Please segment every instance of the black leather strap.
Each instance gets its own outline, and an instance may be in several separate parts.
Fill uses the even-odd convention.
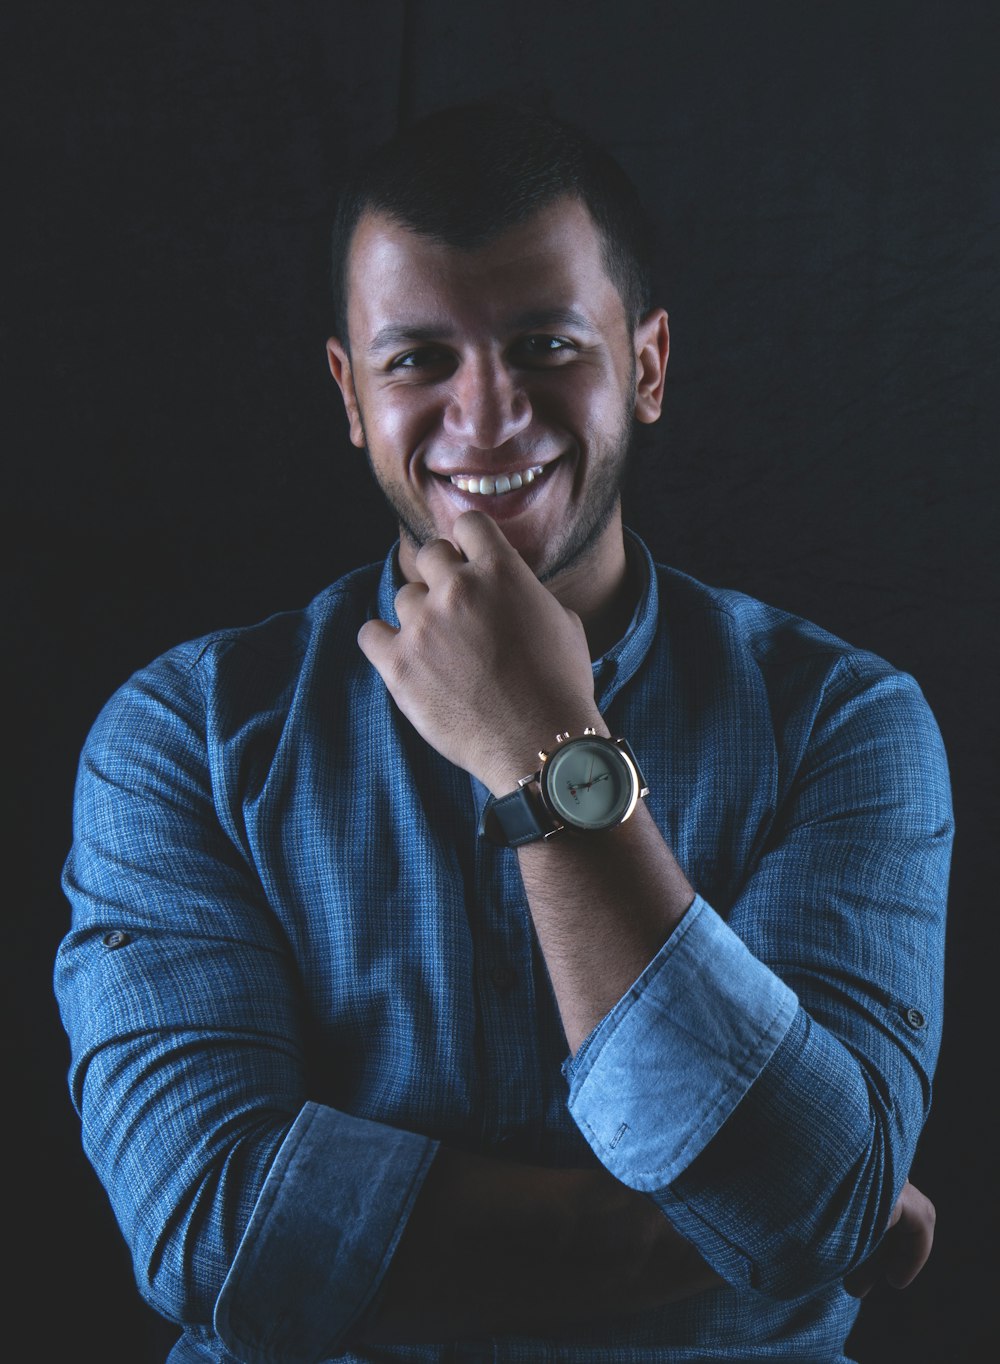
[[[542,838],[556,828],[556,824],[541,802],[534,784],[527,784],[500,798],[490,797],[485,805],[478,833],[497,845],[516,847]]]
[[[477,833],[499,846],[515,847],[538,840],[562,827],[544,805],[539,792],[537,780],[529,782],[500,798],[490,796],[485,805]],[[611,741],[627,755],[635,767],[640,789],[640,797],[648,796],[648,788],[631,747],[623,737]]]

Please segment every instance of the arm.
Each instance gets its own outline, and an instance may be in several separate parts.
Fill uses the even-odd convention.
[[[389,1270],[377,1311],[361,1330],[360,1340],[373,1345],[512,1334],[546,1335],[654,1308],[722,1283],[691,1246],[676,1233],[651,1202],[600,1170],[557,1170],[515,1165],[442,1148],[426,1181]]]
[[[672,1302],[725,1283],[647,1200],[601,1171],[559,1171],[511,1165],[442,1148],[423,1187],[384,1282],[378,1306],[361,1329],[358,1340],[374,1345],[496,1334],[546,1335]],[[861,1298],[883,1279],[896,1288],[908,1287],[926,1263],[932,1247],[935,1211],[929,1200],[907,1181],[894,1208],[887,1231],[876,1252],[845,1280],[845,1289]]]
[[[210,1330],[218,1299],[220,1329],[248,1359],[273,1335],[276,1321],[289,1359],[317,1357],[321,1345],[349,1331],[370,1303],[434,1156],[437,1142],[309,1102],[301,984],[290,948],[233,830],[224,830],[207,758],[209,718],[187,651],[179,649],[133,679],[106,706],[89,736],[81,760],[74,811],[74,843],[63,878],[74,921],[59,950],[54,984],[72,1049],[70,1084],[87,1154],[107,1190],[132,1256],[136,1281],[144,1299],[169,1320]],[[338,1235],[362,1204],[369,1212],[361,1236]],[[323,1279],[310,1272],[309,1260],[323,1257]]]
[[[951,823],[941,739],[915,686],[885,667],[857,673],[847,664],[834,670],[792,790],[776,813],[769,838],[725,921],[698,897],[684,914],[688,889],[659,833],[636,822],[603,838],[616,867],[567,840],[519,852],[532,914],[572,1045],[584,1039],[568,1069],[571,1111],[601,1162],[622,1181],[649,1194],[728,1282],[788,1297],[840,1278],[869,1253],[889,1221],[923,1123],[939,1036],[943,911]],[[592,682],[580,625],[537,585],[486,519],[469,515],[455,523],[458,550],[432,543],[416,559],[426,582],[407,585],[397,600],[400,634],[376,622],[365,627],[360,641],[404,711],[428,741],[495,790],[508,790],[543,736],[595,722]]]
[[[693,903],[695,894],[642,802],[629,822],[589,841],[557,840],[518,848],[519,865],[539,941],[557,999],[570,1051],[575,1054],[586,1038],[646,969]],[[494,794],[502,794],[503,785],[499,780]],[[602,721],[599,732],[608,733]]]
[[[437,540],[420,551],[415,562],[428,581],[407,584],[395,598],[400,632],[381,621],[368,621],[359,634],[359,644],[382,676],[398,705],[426,740],[449,760],[473,773],[497,796],[512,790],[519,776],[537,766],[539,744],[570,726],[577,735],[588,725],[604,736],[610,734],[596,706],[588,644],[580,621],[543,588],[488,517],[470,512],[456,522],[459,547]],[[518,849],[522,879],[570,1047],[573,1052],[656,954],[693,901],[695,893],[642,804],[629,823],[594,840],[559,840]]]
[[[55,985],[73,1051],[71,1085],[88,1155],[106,1186],[131,1251],[140,1292],[162,1314],[185,1325],[216,1326],[235,1353],[252,1360],[280,1347],[287,1359],[320,1357],[362,1328],[404,1340],[431,1331],[448,1335],[522,1321],[520,1302],[534,1293],[531,1320],[556,1328],[582,1311],[609,1317],[665,1296],[662,1271],[651,1286],[648,1266],[669,1264],[675,1292],[697,1292],[707,1277],[700,1260],[647,1201],[602,1172],[530,1170],[438,1149],[436,1141],[309,1101],[300,981],[290,947],[215,793],[206,758],[208,720],[189,659],[179,652],[138,677],[109,703],[89,738],[82,758],[75,810],[75,842],[64,876],[74,923],[60,950]],[[495,1292],[504,1244],[517,1254],[504,1270],[513,1299],[504,1305]],[[571,1261],[547,1253],[551,1245],[573,1245]],[[602,1286],[582,1305],[580,1281]],[[609,1245],[616,1249],[614,1272],[605,1262]]]

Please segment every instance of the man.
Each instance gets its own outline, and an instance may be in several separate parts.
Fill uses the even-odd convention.
[[[641,541],[622,529],[619,490],[633,422],[659,418],[668,352],[667,315],[648,300],[647,233],[633,192],[616,166],[579,134],[541,116],[491,107],[443,111],[377,154],[343,196],[333,243],[339,332],[327,349],[351,430],[400,521],[399,552],[336,583],[307,608],[180,647],[135,676],[104,709],[83,754],[66,888],[75,912],[56,970],[86,1148],[110,1192],[146,1298],[186,1329],[170,1360],[841,1360],[860,1292],[882,1275],[905,1283],[927,1258],[932,1209],[905,1180],[927,1109],[940,1032],[943,916],[952,822],[938,731],[912,679],[801,620],[654,565]]]

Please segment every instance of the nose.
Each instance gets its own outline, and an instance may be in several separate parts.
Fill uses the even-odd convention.
[[[530,424],[532,413],[529,397],[499,356],[482,355],[462,360],[453,374],[443,421],[445,433],[454,440],[475,449],[488,450],[497,448],[513,438]]]

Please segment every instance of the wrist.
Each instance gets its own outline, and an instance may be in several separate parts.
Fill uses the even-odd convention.
[[[598,711],[594,708],[568,717],[560,716],[553,720],[542,720],[520,729],[516,735],[510,734],[498,736],[503,742],[491,756],[489,763],[478,776],[494,797],[498,798],[512,792],[523,777],[536,773],[540,765],[542,752],[550,751],[555,745],[558,735],[567,733],[578,737],[589,725],[600,737],[609,738],[612,734]]]

